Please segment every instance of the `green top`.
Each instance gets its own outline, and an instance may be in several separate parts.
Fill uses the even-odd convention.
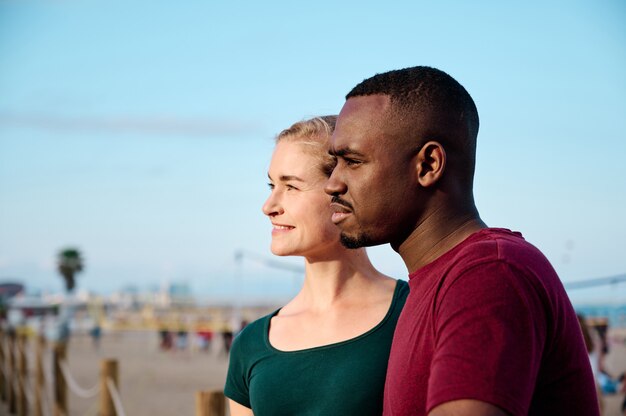
[[[235,339],[232,347],[229,368],[224,392],[227,397],[253,410],[254,416],[275,415],[360,415],[382,415],[383,391],[390,347],[396,323],[409,291],[408,283],[398,280],[390,307],[384,319],[372,329],[352,339],[324,346],[288,352],[277,350],[270,343],[268,337],[271,318],[277,314],[279,310],[248,325]]]

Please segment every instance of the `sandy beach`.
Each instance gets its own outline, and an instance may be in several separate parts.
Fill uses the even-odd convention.
[[[195,391],[222,389],[226,374],[228,362],[220,337],[214,337],[209,351],[200,351],[192,348],[185,351],[160,351],[158,333],[151,331],[121,331],[103,334],[99,348],[95,348],[90,337],[86,335],[77,335],[73,336],[68,349],[68,365],[77,383],[84,388],[90,388],[98,382],[99,365],[101,360],[107,358],[114,358],[118,360],[119,370],[119,384],[124,408],[127,416],[148,416],[194,415],[195,409]],[[623,340],[626,336],[626,330],[614,330],[609,335],[610,352],[606,359],[606,366],[609,371],[616,375],[626,371],[626,346]],[[70,415],[97,415],[98,398],[83,399],[70,392],[69,397]],[[623,394],[615,394],[604,398],[604,416],[619,416]],[[33,366],[29,364],[31,380],[35,380]],[[6,413],[6,407],[2,407],[0,413]],[[49,353],[46,360],[51,358]]]
[[[137,331],[103,334],[99,348],[94,348],[91,338],[86,335],[73,336],[68,348],[67,361],[72,375],[82,388],[89,389],[98,383],[99,366],[102,359],[114,358],[118,360],[119,372],[119,387],[126,416],[140,416],[193,415],[195,411],[195,392],[202,390],[222,390],[227,369],[228,361],[219,336],[215,339],[208,351],[163,351],[159,349],[159,341],[157,332]],[[83,399],[69,392],[69,415],[97,415],[98,398]],[[31,366],[31,380],[34,380],[34,371]],[[50,353],[45,360],[50,363]]]

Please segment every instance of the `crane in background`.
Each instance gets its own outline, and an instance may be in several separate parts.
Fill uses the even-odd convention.
[[[241,250],[236,250],[234,256],[236,264],[241,268],[244,258],[248,259],[268,267],[281,270],[288,271],[300,274],[304,274],[305,270],[304,267],[286,263],[270,258],[245,250],[239,249]]]
[[[621,275],[599,278],[588,279],[566,283],[565,286],[566,289],[577,289],[593,287],[601,286],[606,285],[611,285],[626,281],[626,274],[621,274]]]

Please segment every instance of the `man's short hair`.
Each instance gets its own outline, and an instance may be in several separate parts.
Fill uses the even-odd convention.
[[[347,94],[346,99],[353,97],[381,94],[390,96],[394,110],[409,116],[411,113],[428,111],[436,113],[444,112],[459,122],[463,122],[467,127],[467,137],[471,140],[476,138],[479,126],[479,118],[475,103],[464,87],[448,74],[438,69],[426,66],[417,66],[378,74],[361,82]]]
[[[346,99],[354,97],[380,94],[390,96],[393,122],[401,121],[411,127],[411,134],[417,135],[409,139],[422,141],[433,140],[439,141],[448,150],[461,155],[463,160],[458,167],[471,184],[474,171],[476,142],[479,126],[479,118],[475,103],[464,87],[448,74],[438,69],[426,66],[417,66],[378,74],[361,82],[347,94]]]

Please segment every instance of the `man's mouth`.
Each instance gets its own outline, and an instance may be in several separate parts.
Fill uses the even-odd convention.
[[[331,208],[333,212],[331,218],[332,222],[336,225],[352,214],[352,208],[351,204],[336,197],[333,197],[331,201]]]
[[[339,206],[343,207],[346,211],[353,211],[353,205],[348,202],[344,200],[337,196],[333,196],[331,199],[331,205],[332,207]]]
[[[351,214],[350,212],[334,212],[331,217],[331,221],[335,224],[339,224],[341,222]]]

